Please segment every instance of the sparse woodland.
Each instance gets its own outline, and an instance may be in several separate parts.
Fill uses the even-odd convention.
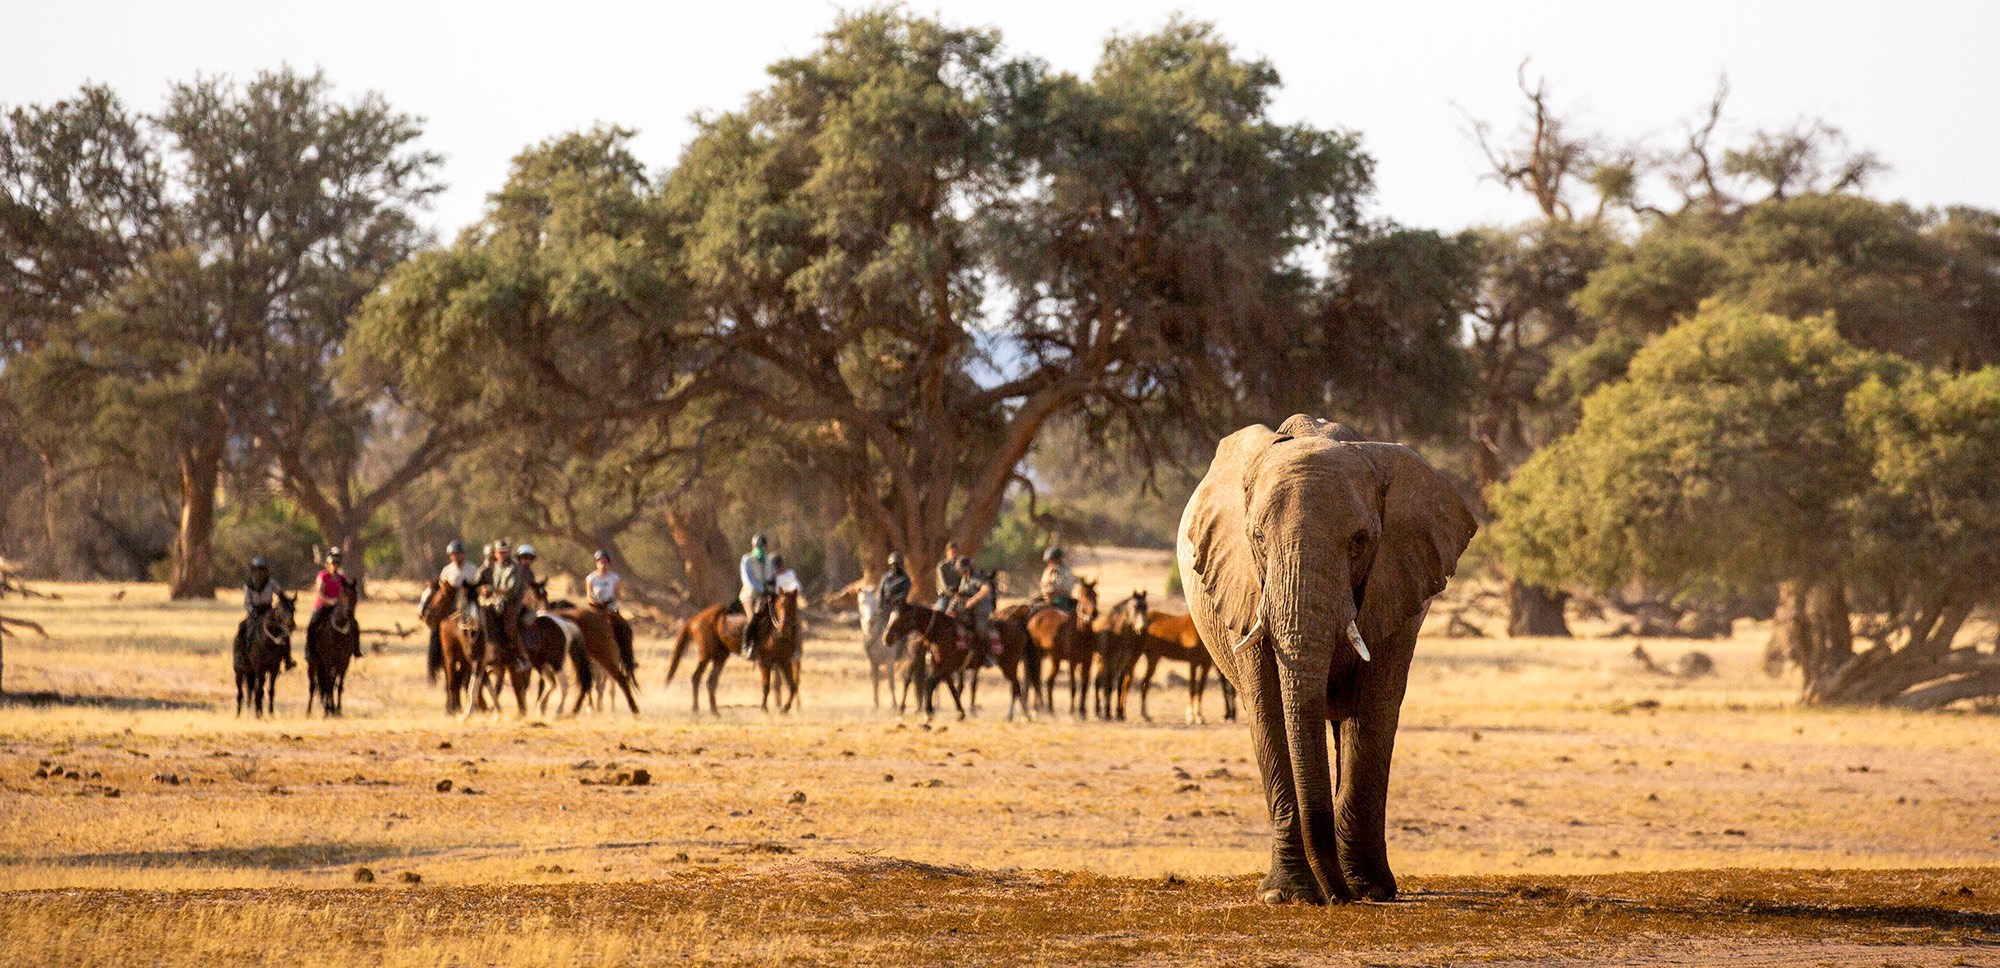
[[[1640,602],[1663,621],[1773,618],[1769,663],[1803,670],[1804,701],[1929,707],[2000,694],[1992,624],[2000,561],[2000,212],[1916,209],[1869,194],[1882,161],[1817,120],[1725,140],[1726,88],[1667,139],[1627,145],[1588,132],[1524,65],[1520,119],[1473,125],[1493,179],[1532,203],[1532,219],[1457,232],[1393,224],[1375,213],[1367,134],[1276,120],[1277,70],[1192,20],[1109,39],[1088,75],[1061,73],[992,32],[879,8],[838,16],[817,49],[770,66],[766,85],[740,105],[718,105],[676,158],[639,158],[624,128],[561,132],[523,148],[477,224],[441,239],[420,228],[439,168],[418,121],[381,98],[293,68],[180,83],[161,105],[135,105],[94,86],[56,103],[4,105],[0,146],[0,551],[30,578],[165,580],[176,597],[210,597],[258,553],[291,585],[305,582],[315,546],[346,545],[360,575],[425,575],[449,537],[534,536],[548,564],[579,571],[593,548],[611,549],[637,597],[671,609],[733,596],[733,555],[760,529],[819,587],[838,588],[902,550],[923,595],[947,538],[1014,573],[1049,539],[1169,544],[1182,501],[1221,432],[1304,410],[1419,447],[1475,498],[1486,528],[1465,565],[1501,589],[1510,634],[1560,637],[1574,609]]]

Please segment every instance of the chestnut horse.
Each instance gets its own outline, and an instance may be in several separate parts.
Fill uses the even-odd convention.
[[[669,687],[679,665],[690,644],[696,646],[697,663],[692,673],[691,683],[694,715],[699,716],[703,678],[706,673],[710,713],[720,717],[715,696],[721,670],[731,655],[739,652],[749,621],[748,617],[740,614],[731,614],[729,604],[716,604],[703,609],[684,623],[679,633],[664,682]]]
[[[1048,660],[1044,693],[1045,710],[1053,714],[1053,692],[1057,678],[1066,664],[1069,670],[1069,706],[1072,714],[1082,717],[1086,714],[1089,699],[1090,671],[1097,644],[1093,626],[1098,613],[1098,603],[1095,580],[1078,579],[1077,588],[1080,592],[1074,616],[1054,607],[1044,607],[1028,618],[1027,627],[1029,634]]]
[[[802,625],[797,591],[784,591],[775,598],[773,606],[773,631],[766,641],[754,648],[753,658],[760,670],[763,694],[760,708],[769,713],[774,678],[778,679],[779,712],[788,713],[799,704],[799,683],[802,655]]]
[[[240,624],[233,650],[233,662],[237,691],[237,716],[243,711],[247,689],[255,716],[262,717],[267,709],[275,715],[275,682],[282,669],[283,660],[289,649],[294,626],[296,596],[280,593],[255,626],[246,621]]]
[[[498,715],[502,689],[511,686],[517,701],[517,715],[526,715],[528,674],[515,667],[510,657],[503,655],[489,662],[480,630],[463,628],[458,615],[457,589],[433,581],[434,590],[424,609],[424,621],[439,628],[444,664],[447,713],[468,716],[473,712],[487,709],[487,696],[490,689],[493,700],[492,711]],[[524,640],[534,640],[533,621],[524,621],[521,626]],[[536,653],[539,641],[524,642],[532,658]],[[474,690],[470,707],[465,703],[464,696],[469,685]]]
[[[1136,660],[1128,670],[1121,687],[1120,708],[1124,705],[1123,692],[1129,689],[1136,677],[1139,688],[1141,717],[1150,721],[1147,702],[1153,675],[1161,660],[1183,661],[1189,664],[1188,685],[1189,689],[1185,719],[1188,723],[1204,723],[1203,700],[1214,662],[1189,616],[1170,613],[1152,613],[1145,624],[1144,633],[1136,638],[1137,652],[1135,659],[1143,657],[1146,664],[1143,674],[1135,676]],[[1236,720],[1236,692],[1226,680],[1219,680],[1222,686],[1226,721]]]
[[[609,610],[591,606],[579,607],[568,601],[554,601],[538,618],[538,622],[564,621],[579,632],[579,636],[569,647],[569,656],[579,687],[579,695],[569,711],[572,715],[578,713],[586,700],[593,697],[593,687],[603,688],[606,683],[617,686],[626,698],[629,711],[636,717],[639,713],[635,696],[637,685],[615,622]]]
[[[310,715],[314,697],[319,698],[323,716],[341,716],[345,677],[359,645],[360,633],[355,613],[357,592],[354,582],[343,579],[340,595],[319,621],[309,621],[305,647],[306,666],[309,690],[306,712]]]

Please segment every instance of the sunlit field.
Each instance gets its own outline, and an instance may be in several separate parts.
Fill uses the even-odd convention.
[[[587,711],[581,718],[449,717],[424,672],[422,636],[376,637],[350,674],[344,720],[307,717],[302,670],[280,679],[276,718],[237,717],[227,643],[239,612],[229,603],[169,603],[157,585],[45,585],[60,601],[9,600],[8,613],[46,625],[51,639],[8,639],[0,733],[0,960],[470,963],[635,961],[932,963],[948,961],[1257,963],[1563,956],[1609,960],[1752,950],[1815,961],[1990,963],[2000,950],[2000,745],[1993,716],[1796,708],[1796,683],[1761,672],[1762,627],[1740,622],[1733,642],[1646,642],[1660,663],[1694,647],[1714,657],[1719,674],[1683,683],[1632,664],[1630,640],[1424,640],[1405,708],[1390,809],[1390,844],[1406,899],[1327,912],[1261,909],[1252,899],[1269,843],[1248,737],[1210,689],[1204,726],[1183,724],[1184,685],[1155,683],[1150,722],[1129,722],[1005,721],[1005,684],[988,672],[974,719],[923,721],[874,706],[856,629],[828,615],[811,627],[800,715],[760,713],[754,667],[733,659],[723,676],[721,721],[691,715],[688,668],[663,686],[670,641],[641,636],[642,715]],[[1164,556],[1102,553],[1095,566],[1112,601],[1141,586],[1164,595]],[[366,629],[414,625],[410,602],[371,600],[360,612]]]

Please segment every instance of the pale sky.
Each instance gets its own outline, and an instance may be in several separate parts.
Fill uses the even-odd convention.
[[[1822,116],[1893,166],[1875,192],[1919,204],[1966,203],[2000,209],[2000,56],[2000,2],[1685,2],[1269,3],[1255,0],[934,2],[908,5],[962,24],[997,27],[1009,49],[1041,57],[1058,68],[1087,74],[1109,32],[1152,30],[1176,10],[1216,23],[1240,51],[1272,60],[1286,82],[1275,109],[1280,118],[1356,130],[1379,164],[1376,212],[1413,225],[1451,228],[1523,217],[1524,204],[1479,178],[1483,161],[1466,133],[1465,112],[1511,126],[1519,105],[1514,69],[1524,57],[1551,82],[1559,105],[1580,124],[1622,137],[1669,138],[1701,108],[1724,71],[1734,89],[1727,118],[1738,132]],[[399,109],[426,118],[426,146],[447,156],[441,177],[450,186],[431,212],[433,226],[446,235],[477,218],[486,194],[501,186],[510,157],[531,142],[601,121],[639,129],[638,150],[654,168],[670,164],[691,134],[690,114],[738,107],[776,58],[808,52],[842,4],[813,0],[736,0],[718,3],[326,2],[0,0],[0,103],[15,105],[64,97],[86,81],[108,82],[137,109],[157,109],[168,83],[208,71],[244,76],[281,63],[324,70],[343,94],[378,89]]]

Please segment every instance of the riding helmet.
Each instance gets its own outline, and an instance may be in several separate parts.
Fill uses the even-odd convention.
[[[249,566],[252,570],[268,570],[268,563],[265,558],[258,556],[251,559]]]
[[[753,538],[753,547],[761,549],[767,547],[768,541],[766,534],[759,532]]]
[[[502,537],[494,539],[493,546],[493,550],[497,552],[505,551],[509,551],[511,547],[511,542],[509,538]]]
[[[330,561],[339,561],[342,557],[342,550],[338,547],[332,547],[326,553],[326,558]]]
[[[515,552],[515,557],[524,559],[537,557],[534,547],[530,544],[523,543]]]
[[[1043,560],[1046,562],[1052,562],[1060,560],[1064,557],[1063,549],[1058,546],[1051,546],[1044,551]]]
[[[899,552],[891,551],[887,557],[887,565],[892,568],[901,566],[903,562],[902,557]]]
[[[607,561],[611,560],[611,556],[604,550],[600,549],[594,552],[593,557],[593,561]]]
[[[447,554],[462,554],[466,551],[463,541],[458,539],[453,539],[447,544],[446,549]]]

